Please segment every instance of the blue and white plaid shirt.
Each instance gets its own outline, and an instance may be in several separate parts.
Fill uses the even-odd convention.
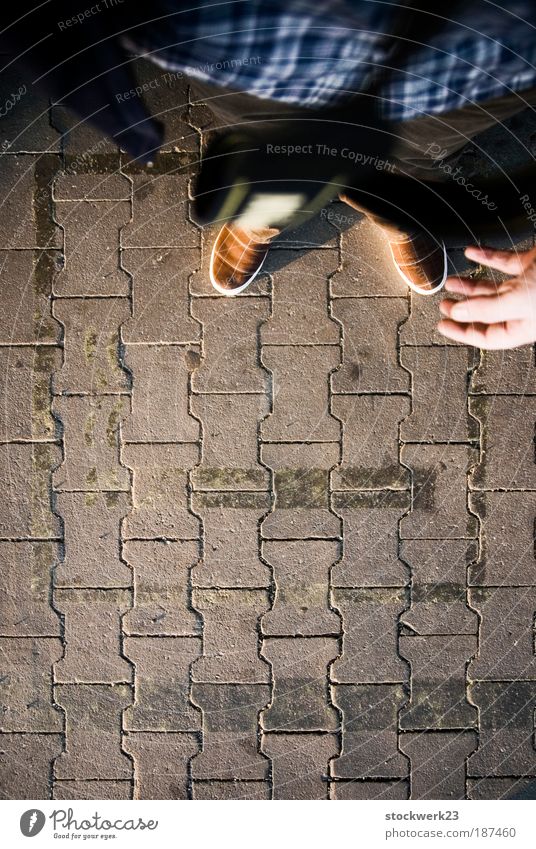
[[[293,104],[316,106],[331,104],[367,88],[376,67],[389,69],[388,52],[394,41],[388,38],[399,10],[396,0],[262,0],[200,0],[189,10],[175,0],[153,0],[154,20],[125,38],[125,44],[170,71],[180,71],[198,79],[238,91]],[[487,0],[472,0],[455,6],[454,20],[442,20],[424,46],[416,44],[403,68],[389,72],[378,91],[383,117],[390,120],[405,120],[431,113],[440,113],[536,86],[536,4],[527,0],[514,0],[504,5]]]

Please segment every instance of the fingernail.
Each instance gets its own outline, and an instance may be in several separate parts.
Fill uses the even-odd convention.
[[[452,317],[457,318],[455,319],[462,320],[467,319],[469,315],[468,311],[466,307],[460,304],[456,304],[453,308],[452,313]]]

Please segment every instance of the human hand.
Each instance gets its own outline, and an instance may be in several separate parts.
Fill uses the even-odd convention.
[[[440,312],[447,317],[439,322],[437,328],[445,337],[473,346],[490,350],[513,348],[536,341],[536,248],[518,253],[470,246],[464,252],[468,258],[514,277],[498,284],[488,280],[474,280],[458,277],[448,277],[445,286],[446,291],[465,295],[464,300],[457,301],[446,299],[439,304]]]

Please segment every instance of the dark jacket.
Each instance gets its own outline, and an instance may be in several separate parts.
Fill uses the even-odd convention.
[[[119,34],[126,31],[135,32],[136,28],[150,12],[150,5],[140,0],[39,0],[19,0],[0,13],[3,31],[0,43],[2,50],[17,57],[17,62],[29,68],[37,85],[41,87],[58,103],[70,107],[84,120],[88,120],[104,133],[110,136],[133,157],[145,162],[152,160],[162,142],[162,126],[150,116],[139,97],[123,102],[117,102],[116,94],[133,88],[136,84],[131,67],[132,61],[121,45]]]

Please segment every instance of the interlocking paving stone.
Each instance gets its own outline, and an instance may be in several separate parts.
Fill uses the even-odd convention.
[[[188,799],[188,762],[199,750],[199,741],[197,735],[192,733],[178,733],[167,731],[163,733],[143,732],[129,732],[123,736],[123,749],[134,758],[135,793],[134,798],[141,799]]]
[[[189,591],[189,571],[199,554],[197,541],[180,541],[144,540],[142,541],[129,541],[123,545],[122,554],[132,570],[134,591],[134,606],[123,618],[123,628],[125,633],[133,635],[192,635],[200,632],[201,624],[199,616],[190,608]]]
[[[79,781],[59,780],[54,783],[53,790],[53,799],[58,800],[93,800],[97,792],[100,800],[111,800],[132,799],[132,782],[128,780],[114,781],[107,780],[89,781]]]
[[[194,359],[199,356],[195,349],[177,346],[129,345],[126,352],[125,365],[131,372],[133,377],[132,400],[132,414],[125,423],[122,434],[124,440],[132,442],[195,442],[199,439],[200,427],[199,423],[190,415],[188,407],[188,381]]]
[[[66,589],[57,589],[54,594],[55,605],[65,618],[65,637],[66,645],[65,656],[55,665],[55,679],[63,683],[112,683],[130,682],[132,678],[132,667],[120,654],[120,618],[131,606],[131,598],[128,590]]]
[[[405,780],[392,780],[374,781],[360,780],[358,781],[347,781],[333,782],[331,786],[331,793],[330,798],[337,800],[407,800],[409,797],[409,781]]]
[[[195,609],[202,613],[204,626],[203,655],[192,666],[192,680],[197,682],[222,683],[228,682],[253,683],[269,683],[270,671],[268,665],[258,654],[258,619],[269,607],[268,593],[264,590],[194,589],[192,599]]]
[[[130,283],[128,275],[118,265],[119,239],[121,231],[130,219],[131,210],[129,201],[105,201],[82,200],[74,202],[59,201],[55,204],[57,221],[62,227],[64,235],[64,266],[57,274],[54,280],[54,293],[61,297],[86,296],[107,296],[128,295]]]
[[[89,201],[101,200],[114,201],[131,201],[131,186],[127,178],[119,172],[87,173],[77,173],[73,167],[68,171],[58,173],[53,184],[53,196],[55,201],[78,201],[82,200]],[[68,208],[62,211],[68,214]]]
[[[130,487],[129,470],[121,465],[119,457],[119,428],[121,420],[128,414],[130,405],[129,398],[125,396],[91,396],[59,396],[54,399],[53,410],[63,424],[64,432],[64,462],[53,472],[53,486],[58,491],[128,491]]]
[[[189,95],[190,108],[189,111],[189,124],[201,131],[208,131],[217,127],[226,125],[225,119],[221,120],[215,114],[206,104],[203,97],[199,96],[195,88],[190,88]],[[218,98],[226,95],[216,93],[214,97]],[[207,142],[205,137],[203,141]],[[212,101],[212,97],[208,100]]]
[[[339,722],[338,714],[329,699],[326,672],[328,665],[338,654],[338,639],[324,637],[273,638],[263,640],[263,656],[272,664],[274,677],[273,699],[271,704],[262,714],[262,727],[268,731],[333,731],[337,729]]]
[[[495,776],[529,775],[536,778],[536,768],[533,743],[534,713],[536,706],[536,690],[533,681],[488,681],[476,682],[469,685],[468,693],[471,700],[479,709],[479,743],[478,748],[468,761],[468,775],[484,777]]]
[[[118,149],[113,140],[104,135],[87,121],[81,119],[76,113],[61,105],[53,104],[51,108],[51,125],[62,134],[61,143],[67,158],[72,161],[72,166],[75,173],[78,169],[83,170],[92,166],[99,155],[104,154],[117,153]]]
[[[400,327],[400,346],[425,346],[438,345],[442,347],[449,346],[461,346],[458,342],[448,339],[436,330],[438,319],[438,305],[441,295],[424,297],[411,293],[410,298],[410,304],[409,319]]]
[[[56,427],[50,408],[50,382],[52,372],[59,367],[61,361],[60,350],[51,346],[35,346],[13,347],[0,347],[0,362],[2,405],[0,417],[0,441],[22,440],[43,441],[56,439]]]
[[[230,491],[265,490],[269,488],[269,472],[258,463],[258,450],[257,425],[269,412],[268,398],[263,394],[206,394],[193,396],[191,406],[192,412],[203,424],[202,462],[192,472],[193,487],[198,490]]]
[[[535,355],[534,346],[525,346],[509,350],[490,351],[484,350],[480,352],[480,362],[472,375],[470,392],[474,393],[497,394],[512,394],[531,395],[535,393]]]
[[[333,217],[332,222],[343,230],[342,243],[342,268],[334,277],[331,285],[333,295],[337,297],[377,297],[382,296],[391,297],[404,296],[408,293],[402,281],[397,274],[392,273],[392,262],[387,241],[374,224],[363,217],[358,216],[348,205],[336,203],[332,205],[333,212],[339,216],[339,220]]]
[[[53,543],[37,542],[12,542],[2,541],[0,545],[0,561],[3,565],[0,575],[0,636],[59,636],[60,623],[57,613],[50,607],[50,594],[52,569],[57,558],[57,545]]]
[[[125,519],[123,525],[123,539],[133,538],[148,539],[158,538],[195,539],[199,536],[199,520],[189,512],[187,504],[187,472],[198,460],[198,448],[194,445],[176,445],[126,444],[122,450],[122,459],[133,471],[133,510]]]
[[[407,694],[401,684],[356,684],[342,685],[333,686],[334,704],[342,711],[343,745],[339,756],[332,761],[332,777],[359,780],[366,778],[404,778],[409,772],[408,759],[401,754],[397,745],[397,713],[407,699]]]
[[[0,485],[3,496],[3,506],[0,515],[0,538],[18,537],[53,538],[59,535],[59,521],[57,516],[52,513],[49,488],[52,469],[61,463],[61,452],[58,446],[43,443],[39,444],[0,444]]]
[[[130,510],[130,501],[127,493],[111,492],[62,492],[55,495],[55,508],[63,520],[64,540],[63,557],[56,567],[54,577],[55,587],[129,587],[132,582],[132,572],[121,558],[120,528],[121,521]]]
[[[536,586],[536,562],[534,546],[534,528],[536,516],[536,494],[528,491],[522,492],[487,492],[471,493],[469,501],[472,510],[478,515],[480,522],[480,551],[478,559],[469,568],[469,583],[475,585]]]
[[[339,461],[340,449],[337,443],[323,443],[299,444],[261,444],[261,461],[274,470],[275,509],[262,522],[262,536],[271,539],[331,538],[340,536],[340,519],[331,511],[329,501],[329,470]]]
[[[462,445],[409,445],[401,447],[401,461],[411,469],[413,476],[413,496],[411,512],[402,518],[400,525],[401,538],[410,539],[420,539],[473,538],[477,536],[477,518],[469,513],[466,501],[467,472],[477,460],[476,450]]]
[[[374,589],[335,589],[333,593],[334,605],[342,612],[343,626],[343,652],[332,666],[332,680],[341,683],[381,683],[405,681],[408,677],[407,666],[398,654],[397,639],[397,617],[404,608],[405,598],[404,592],[399,589],[378,588]]]
[[[383,392],[388,393],[409,391],[409,374],[399,365],[397,347],[399,326],[408,314],[407,300],[400,298],[387,298],[379,304],[375,298],[347,298],[334,300],[332,304],[332,315],[341,322],[344,334],[342,367],[332,376],[332,389],[336,393]]]
[[[339,344],[340,328],[328,315],[328,282],[330,275],[337,270],[338,262],[337,252],[331,251],[318,251],[312,256],[308,253],[301,253],[296,257],[293,252],[279,251],[273,255],[278,262],[287,263],[274,277],[272,300],[272,315],[267,323],[262,326],[260,333],[261,342],[265,345],[287,345],[290,339],[294,345],[313,344]],[[304,276],[307,281],[307,298],[303,296]]]
[[[536,489],[536,467],[534,447],[534,434],[536,418],[536,397],[481,396],[469,399],[469,410],[481,423],[481,453],[480,464],[475,468],[471,482],[473,488],[480,489]]]
[[[135,703],[125,711],[125,728],[130,731],[185,731],[196,730],[199,726],[201,718],[199,712],[188,701],[190,664],[199,656],[201,648],[200,639],[196,637],[154,637],[127,637],[124,642],[125,655],[134,663],[136,670]]]
[[[268,776],[269,760],[259,752],[258,737],[258,712],[270,702],[270,686],[260,684],[221,684],[193,683],[192,688],[192,702],[202,708],[203,716],[203,750],[191,760],[192,779],[265,780]]]
[[[330,734],[315,735],[311,734],[265,734],[263,740],[263,751],[271,758],[273,773],[273,799],[328,799],[328,785],[327,780],[329,760],[338,753],[338,744],[336,735]]]
[[[409,487],[409,477],[408,470],[400,465],[399,460],[398,430],[399,424],[410,411],[409,399],[401,396],[375,395],[354,396],[333,396],[332,406],[333,414],[342,420],[344,427],[342,443],[343,447],[343,456],[340,468],[334,471],[332,477],[332,485],[334,490],[367,490],[404,489]]]
[[[536,587],[495,587],[491,588],[481,587],[469,590],[469,601],[481,615],[481,622],[478,657],[473,660],[468,670],[469,677],[474,680],[536,680],[536,656],[534,650],[534,615],[536,608]]]
[[[265,541],[262,551],[264,559],[272,566],[276,591],[272,608],[262,616],[261,625],[263,633],[268,636],[336,634],[340,632],[341,620],[335,611],[330,608],[329,587],[330,567],[338,555],[339,547],[335,541],[316,540],[292,541]]]
[[[130,779],[132,775],[132,762],[121,749],[120,723],[122,710],[129,705],[132,699],[131,688],[125,684],[117,686],[102,684],[85,685],[81,684],[60,684],[55,687],[56,701],[66,711],[66,747],[55,762],[55,775],[58,779],[81,780],[104,779],[109,780]]]
[[[172,173],[159,173],[159,169],[129,175],[133,183],[133,219],[123,228],[122,245],[126,247],[197,247],[199,242],[199,232],[196,226],[187,219],[188,175],[182,172],[178,165],[174,168],[170,165]]]
[[[401,546],[401,555],[411,570],[411,604],[401,615],[402,624],[418,635],[476,634],[478,630],[478,617],[476,611],[470,608],[467,600],[466,577],[469,565],[477,558],[477,543],[463,540],[404,540]]]
[[[401,349],[401,362],[412,374],[412,409],[410,414],[401,424],[401,437],[404,441],[431,442],[463,442],[478,438],[478,422],[466,411],[468,376],[471,369],[479,359],[473,348],[431,347],[405,347]]]
[[[0,280],[2,309],[0,311],[0,344],[49,343],[56,343],[60,336],[60,325],[51,318],[49,298],[52,290],[52,269],[60,259],[59,253],[55,252],[20,250],[0,250]]]
[[[409,703],[401,709],[400,724],[402,729],[437,729],[470,728],[476,724],[477,718],[476,708],[468,702],[466,695],[466,664],[477,651],[477,637],[471,635],[451,636],[411,636],[401,635],[399,641],[401,655],[410,662],[411,670],[411,697]]]
[[[123,324],[122,337],[126,344],[145,343],[183,344],[197,341],[200,337],[200,324],[189,315],[188,280],[199,263],[199,251],[195,249],[161,249],[149,248],[127,249],[121,251],[122,266],[132,277],[132,317]]]
[[[389,490],[377,492],[334,492],[332,499],[332,505],[335,512],[343,518],[343,549],[342,558],[332,568],[332,584],[337,587],[384,586],[404,586],[408,578],[408,569],[399,557],[398,524],[399,520],[408,509],[408,495],[404,492],[395,492]]]
[[[259,500],[255,493],[248,503],[243,503],[244,493],[194,494],[192,500],[193,509],[202,519],[204,534],[203,557],[195,565],[192,572],[192,582],[194,586],[205,587],[264,587],[270,585],[270,568],[259,558],[258,524],[269,508],[269,498],[262,494]]]
[[[261,322],[269,317],[269,305],[266,298],[253,299],[245,298],[229,299],[205,298],[192,301],[192,315],[203,324],[204,348],[204,359],[192,379],[193,392],[265,392],[268,382],[268,375],[259,363],[257,347],[257,330]]]
[[[261,424],[261,438],[266,441],[294,442],[335,441],[340,438],[340,424],[330,413],[328,400],[329,374],[340,362],[340,348],[333,346],[272,346],[263,345],[262,362],[273,373],[274,395],[273,413]]]
[[[62,323],[65,335],[64,358],[63,366],[54,374],[53,389],[56,394],[73,392],[98,394],[127,392],[130,386],[129,374],[121,367],[118,357],[119,349],[120,325],[131,315],[127,298],[100,298],[70,299],[57,299],[54,303],[54,317]]]
[[[61,712],[55,708],[52,702],[52,666],[62,657],[63,651],[61,640],[57,638],[33,638],[1,637],[0,642],[0,687],[2,707],[2,715],[0,721],[0,730],[6,731],[58,732],[62,730],[63,721]]]
[[[526,798],[530,799],[534,799],[534,781],[523,777],[514,778],[516,777],[498,778],[492,777],[490,778],[468,779],[467,784],[467,797],[470,799],[505,799],[513,797],[517,794],[523,794],[524,791],[530,793]]]
[[[210,800],[238,799],[249,800],[266,800],[270,799],[270,790],[268,782],[254,781],[195,781],[193,789],[193,799]]]
[[[3,798],[24,799],[51,799],[49,778],[54,760],[61,754],[63,747],[62,734],[23,733],[21,734],[3,734],[0,738],[0,777],[3,790]]]
[[[37,191],[36,178],[40,169],[44,174],[53,161],[58,166],[59,160],[53,155],[40,157],[33,155],[7,154],[2,155],[2,193],[0,203],[0,242],[2,248],[57,247],[60,243],[60,237],[57,229],[51,221],[41,233],[38,227],[38,215],[43,211],[43,197],[34,204],[34,195]]]
[[[476,734],[472,731],[444,732],[429,731],[425,732],[410,732],[400,735],[400,750],[409,757],[412,774],[410,799],[463,799],[465,795],[465,783],[466,773],[465,760],[476,748]]]

